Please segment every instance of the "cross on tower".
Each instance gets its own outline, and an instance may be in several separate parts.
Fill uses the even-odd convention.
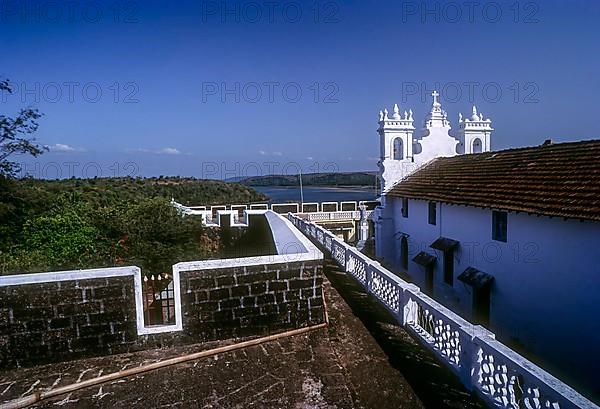
[[[434,104],[437,104],[438,102],[437,98],[440,96],[439,92],[436,90],[435,89],[432,93],[432,95],[434,99]]]

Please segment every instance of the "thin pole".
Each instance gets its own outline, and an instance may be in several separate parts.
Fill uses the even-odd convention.
[[[302,212],[303,200],[304,202],[303,195],[303,190],[302,175],[302,171],[300,166],[299,171],[299,181],[300,185],[301,203],[301,209],[300,209]]]

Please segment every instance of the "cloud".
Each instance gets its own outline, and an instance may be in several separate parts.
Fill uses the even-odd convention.
[[[166,147],[155,151],[144,148],[127,149],[125,152],[130,153],[138,153],[155,154],[174,155],[178,155],[183,153],[179,150],[173,147]]]
[[[283,156],[283,152],[278,151],[270,152],[263,150],[259,150],[258,153],[263,156],[275,156],[279,157]]]
[[[50,150],[56,152],[73,152],[84,151],[84,149],[82,148],[78,148],[65,144],[58,143],[53,145],[49,146]]]
[[[306,157],[307,160],[311,160],[311,161],[315,159],[311,156]]]
[[[177,149],[172,147],[167,147],[162,149],[156,152],[159,154],[178,155],[182,153]]]

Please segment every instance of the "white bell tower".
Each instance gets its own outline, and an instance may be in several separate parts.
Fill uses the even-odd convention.
[[[412,110],[401,115],[399,107],[395,103],[391,119],[386,108],[379,113],[379,125],[378,132],[380,136],[380,160],[378,164],[380,171],[380,180],[382,189],[382,193],[386,193],[393,185],[414,170],[413,149],[413,134],[415,129],[413,125],[413,115]]]
[[[470,118],[463,118],[462,114],[459,114],[459,131],[458,135],[460,140],[459,153],[469,154],[476,153],[487,152],[491,151],[491,134],[493,131],[491,118],[484,119],[483,113],[478,113],[476,106],[473,106],[472,115]]]
[[[423,127],[415,136],[415,130],[412,110],[401,115],[398,105],[394,105],[392,117],[390,117],[387,109],[380,111],[378,133],[380,137],[380,148],[379,175],[383,197],[397,183],[417,169],[436,158],[491,151],[491,134],[494,130],[491,119],[485,118],[474,106],[471,118],[465,118],[459,113],[459,127],[458,134],[454,136],[450,133],[452,129],[447,113],[443,109],[439,99],[440,95],[439,91],[433,91],[431,95],[433,100],[430,112],[425,118]]]
[[[458,140],[450,135],[451,126],[448,120],[446,111],[442,109],[442,106],[439,100],[440,95],[438,91],[433,91],[432,94],[433,101],[430,113],[425,117],[424,126],[421,132],[421,137],[417,140],[415,156],[415,162],[420,166],[438,157],[445,157],[457,155],[457,150]]]

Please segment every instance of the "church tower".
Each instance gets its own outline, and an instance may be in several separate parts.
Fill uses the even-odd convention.
[[[380,160],[378,164],[380,171],[380,178],[382,193],[386,193],[394,184],[408,174],[414,169],[413,150],[413,134],[415,129],[413,125],[413,115],[412,110],[401,115],[399,107],[395,103],[392,116],[390,119],[387,109],[379,112],[379,125],[378,132],[380,136]]]
[[[476,106],[473,106],[472,115],[470,118],[463,118],[463,114],[459,114],[459,133],[458,135],[460,140],[459,153],[469,154],[474,153],[478,153],[491,151],[491,134],[494,129],[491,127],[492,122],[491,119],[485,119],[482,113],[478,114]]]
[[[465,118],[459,113],[459,127],[457,135],[451,135],[452,127],[439,99],[440,95],[438,91],[432,91],[432,109],[425,118],[423,126],[415,136],[415,130],[412,109],[402,115],[397,104],[394,105],[393,112],[390,118],[387,109],[380,111],[378,133],[380,137],[380,147],[379,176],[381,184],[381,192],[383,196],[397,183],[421,166],[436,158],[491,151],[492,120],[486,119],[474,106],[471,118]]]
[[[438,157],[445,157],[457,155],[457,150],[458,140],[450,135],[451,127],[447,114],[439,100],[440,95],[438,91],[433,91],[431,95],[433,100],[431,109],[428,115],[425,117],[424,126],[421,132],[421,137],[416,140],[414,159],[417,165],[420,166]]]

